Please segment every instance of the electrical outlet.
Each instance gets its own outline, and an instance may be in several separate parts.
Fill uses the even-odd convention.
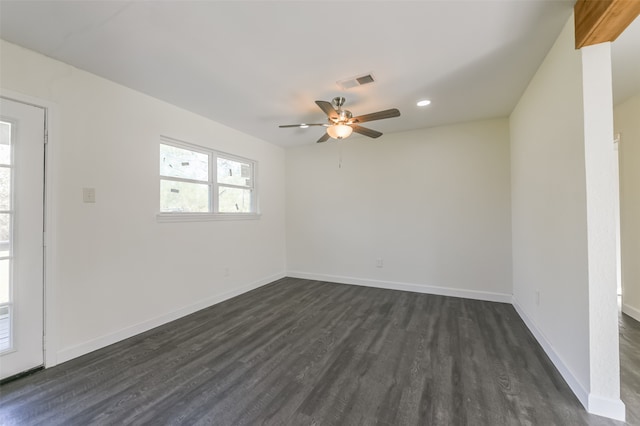
[[[535,293],[536,301],[536,306],[540,306],[540,291],[538,290],[537,289]]]
[[[376,267],[378,268],[382,268],[383,266],[383,259],[381,258],[377,258],[376,261]]]
[[[229,277],[230,275],[230,269],[229,267],[225,267],[224,270],[223,275],[224,273],[224,277]]]

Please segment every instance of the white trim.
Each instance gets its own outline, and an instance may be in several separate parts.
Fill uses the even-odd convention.
[[[194,222],[236,220],[259,220],[262,214],[256,213],[197,213],[160,213],[156,214],[156,218],[157,222]]]
[[[57,207],[56,191],[57,183],[56,174],[59,169],[60,147],[58,141],[58,105],[54,102],[3,88],[0,88],[0,95],[6,98],[40,107],[45,109],[45,114],[47,137],[47,143],[45,147],[45,224],[44,253],[45,257],[44,266],[44,334],[43,338],[44,360],[44,366],[48,368],[57,365],[58,331],[56,320],[56,305],[55,300],[57,284],[56,278],[57,252],[57,231],[55,226]]]
[[[371,279],[321,274],[298,271],[287,271],[287,276],[295,278],[307,279],[321,281],[370,287],[413,292],[463,298],[504,303],[511,303],[512,295],[504,293],[500,293],[445,287],[421,284],[389,281],[384,281]]]
[[[285,273],[279,273],[256,281],[223,293],[214,295],[208,298],[145,321],[124,328],[115,332],[78,344],[60,350],[57,354],[57,358],[59,363],[67,361],[118,342],[180,318],[195,312],[209,307],[285,277]]]
[[[630,305],[622,303],[622,311],[623,313],[640,322],[640,309],[635,308]]]
[[[519,304],[514,296],[511,302],[516,311],[529,329],[559,372],[583,406],[588,410],[590,396],[586,389],[575,376],[559,354],[555,350],[552,345],[541,330],[534,323]]]
[[[589,413],[613,419],[625,422],[626,418],[626,413],[625,404],[619,399],[611,399],[592,394],[589,394],[588,399],[588,408],[587,410]]]

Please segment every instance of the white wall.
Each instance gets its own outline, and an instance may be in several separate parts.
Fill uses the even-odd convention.
[[[53,282],[55,293],[53,332],[57,330],[57,353],[59,362],[66,360],[283,276],[285,268],[284,211],[284,153],[282,149],[173,106],[59,62],[3,41],[0,46],[1,88],[36,97],[56,104],[50,150],[54,157],[53,191],[55,246],[48,249],[55,258]],[[262,216],[259,220],[186,223],[157,223],[159,187],[158,174],[160,134],[258,160],[258,180]],[[82,187],[96,187],[96,204],[82,204]],[[224,277],[225,267],[230,268],[230,277]]]
[[[622,136],[619,145],[620,169],[621,238],[622,260],[623,304],[623,312],[640,321],[640,93],[614,108],[614,131]]]
[[[334,281],[492,300],[510,301],[511,285],[510,197],[508,123],[505,118],[386,135],[379,139],[357,138],[311,145],[287,150],[287,269],[289,275]],[[383,259],[383,268],[376,267],[377,258]]]
[[[610,67],[607,87],[605,62],[608,46],[581,52],[574,49],[573,17],[571,17],[526,90],[510,118],[513,240],[513,281],[514,305],[581,401],[591,412],[618,418],[624,417],[624,406],[619,399],[619,367],[615,313],[615,233],[612,194],[613,189]],[[606,158],[598,158],[598,154],[608,148]],[[608,100],[603,94],[608,90]]]

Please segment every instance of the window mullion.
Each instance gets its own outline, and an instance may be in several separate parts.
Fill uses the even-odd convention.
[[[234,185],[233,184],[223,183],[218,183],[218,186],[226,187],[231,188],[235,188],[249,190],[253,190],[253,186]]]
[[[200,184],[206,184],[210,182],[202,180],[197,180],[185,178],[177,177],[170,176],[160,175],[160,178],[164,180],[172,181],[189,183]]]

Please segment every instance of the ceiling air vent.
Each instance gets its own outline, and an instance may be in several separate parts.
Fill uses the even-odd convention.
[[[343,89],[348,89],[359,86],[372,83],[375,81],[373,75],[369,73],[369,74],[358,76],[343,80],[337,82],[338,86],[339,86]]]

